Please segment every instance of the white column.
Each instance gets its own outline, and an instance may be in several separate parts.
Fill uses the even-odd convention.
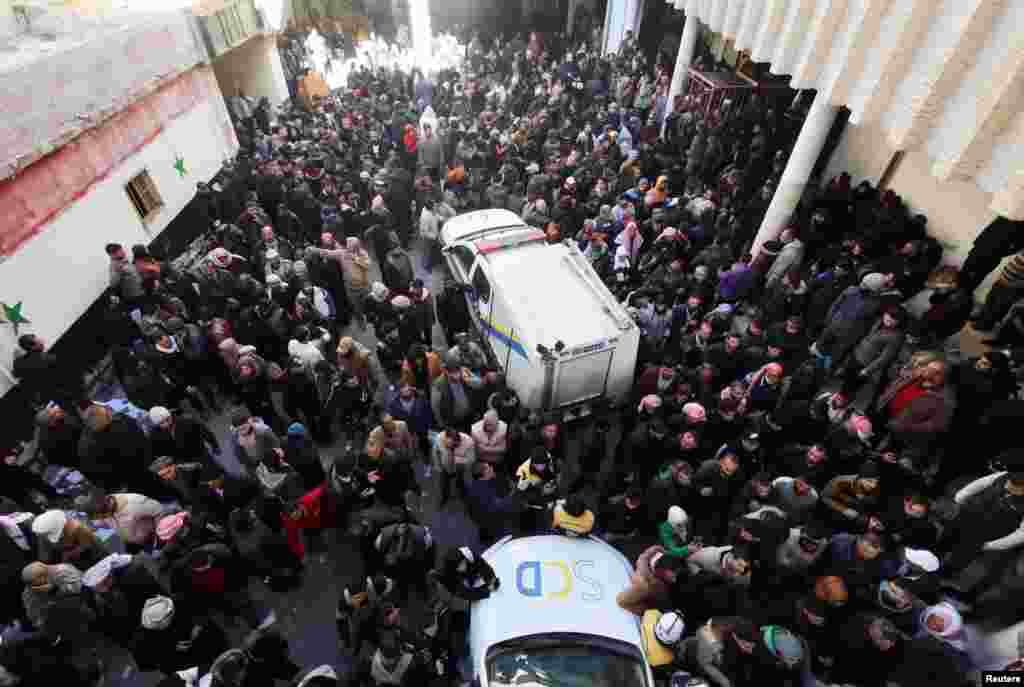
[[[662,134],[668,116],[673,110],[676,96],[685,93],[685,89],[688,82],[688,72],[694,56],[699,34],[699,19],[694,15],[686,17],[683,32],[678,51],[662,122]]]
[[[756,256],[762,244],[776,238],[788,224],[802,196],[818,157],[834,122],[838,109],[830,104],[824,91],[818,91],[805,120],[774,195],[753,243],[751,254]]]
[[[568,8],[566,28],[565,31],[567,38],[573,38],[575,19],[576,11],[579,0],[568,0]]]

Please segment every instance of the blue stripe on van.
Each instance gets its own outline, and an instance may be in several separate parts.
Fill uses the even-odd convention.
[[[490,336],[492,336],[505,345],[510,347],[513,352],[528,360],[528,355],[526,349],[518,339],[503,331],[501,325],[493,324],[489,324],[481,319],[480,323],[484,331]]]

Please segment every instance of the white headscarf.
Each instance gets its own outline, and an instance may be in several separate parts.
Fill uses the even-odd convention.
[[[961,651],[966,651],[966,639],[963,632],[963,622],[960,614],[949,602],[943,602],[927,608],[922,612],[920,623],[922,628],[930,635],[951,645]],[[933,631],[927,624],[928,619],[936,616],[942,618],[946,628],[940,632]]]

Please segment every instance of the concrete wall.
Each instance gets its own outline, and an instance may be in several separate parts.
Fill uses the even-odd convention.
[[[220,93],[214,89],[209,96],[172,120],[165,122],[153,138],[44,226],[38,234],[0,264],[0,300],[9,304],[24,302],[23,313],[32,321],[20,331],[38,334],[51,343],[57,340],[105,290],[108,284],[108,260],[104,250],[105,243],[149,244],[192,199],[197,181],[206,181],[216,174],[225,159],[238,151]],[[124,189],[127,182],[142,170],[148,171],[165,205],[147,225],[142,223]],[[13,381],[9,372],[16,340],[10,325],[0,326],[0,394],[6,393]],[[173,166],[177,155],[184,159],[188,174],[181,178]],[[199,69],[197,77],[213,79],[206,69]]]
[[[230,97],[237,96],[239,86],[248,97],[267,97],[271,103],[276,105],[287,100],[289,96],[286,79],[274,36],[257,36],[215,60],[213,66],[222,94]]]

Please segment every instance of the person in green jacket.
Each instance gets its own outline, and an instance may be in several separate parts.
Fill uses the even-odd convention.
[[[691,543],[691,537],[688,514],[679,506],[675,505],[669,508],[667,519],[659,525],[658,532],[660,542],[668,555],[676,557],[685,558],[696,550],[697,546]]]

